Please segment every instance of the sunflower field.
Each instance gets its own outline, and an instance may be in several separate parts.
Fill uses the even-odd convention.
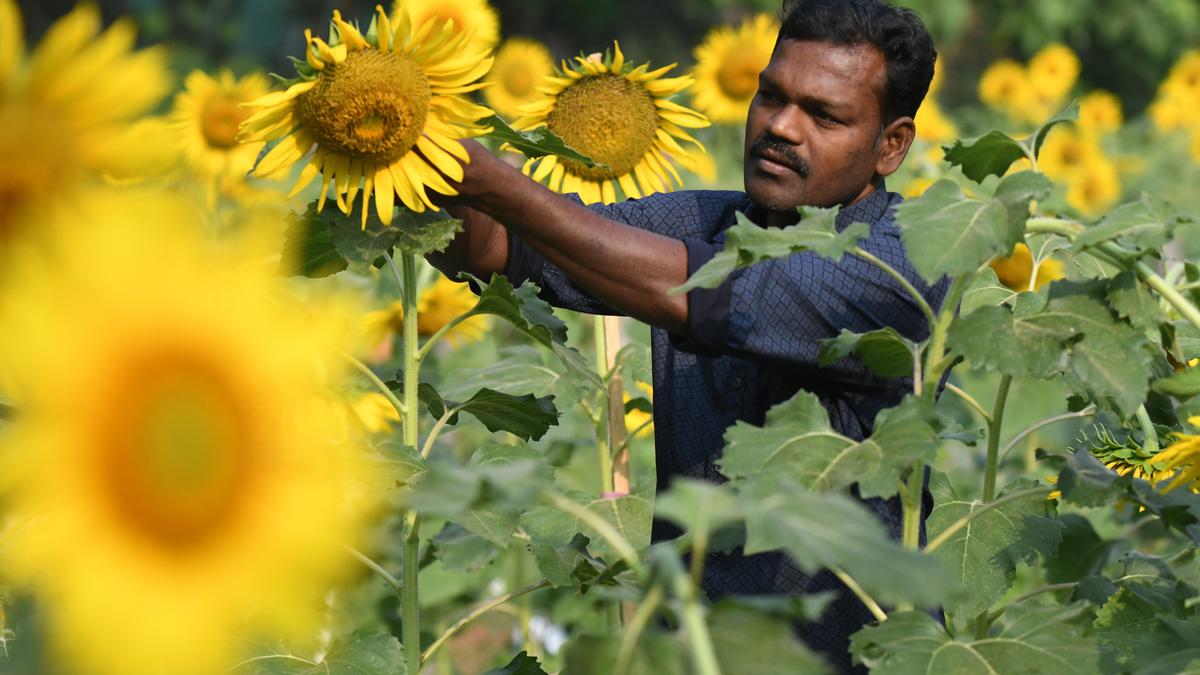
[[[803,391],[770,410],[762,427],[739,422],[725,431],[720,484],[681,479],[657,490],[649,328],[628,319],[554,310],[531,283],[443,275],[432,265],[464,226],[442,209],[471,158],[460,140],[475,139],[550,190],[605,204],[680,189],[741,190],[745,115],[779,32],[776,0],[672,0],[649,4],[476,0],[395,0],[394,4],[137,0],[71,4],[0,1],[0,673],[90,675],[761,675],[839,672],[801,637],[832,601],[831,595],[706,597],[699,587],[707,553],[784,551],[804,572],[831,571],[876,619],[853,632],[847,663],[876,674],[1200,673],[1200,47],[1200,7],[1193,0],[911,1],[937,39],[940,57],[907,160],[886,186],[907,197],[896,213],[909,259],[927,283],[950,279],[946,301],[932,307],[900,273],[859,246],[867,226],[835,227],[836,209],[802,208],[799,224],[769,231],[742,218],[719,253],[674,292],[715,287],[738,268],[799,253],[866,260],[896,279],[929,324],[929,338],[916,343],[889,329],[825,340],[821,365],[854,358],[879,377],[905,379],[912,391],[860,441],[835,432],[817,396]],[[863,497],[897,498],[904,508],[899,540],[851,490]],[[682,537],[651,543],[653,518],[678,526]]]

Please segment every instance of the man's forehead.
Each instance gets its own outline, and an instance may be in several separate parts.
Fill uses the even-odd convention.
[[[876,98],[882,91],[886,75],[886,59],[878,49],[868,43],[848,45],[827,41],[785,39],[779,41],[763,74],[765,79],[776,85],[804,83],[805,87],[813,89],[810,93],[850,103],[862,93]],[[862,91],[859,85],[866,85],[869,91]]]

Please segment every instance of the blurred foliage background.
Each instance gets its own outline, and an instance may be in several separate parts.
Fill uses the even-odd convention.
[[[1183,50],[1200,43],[1200,0],[1056,0],[1050,3],[1027,0],[901,0],[924,17],[950,67],[942,98],[948,108],[976,102],[976,80],[989,63],[1006,56],[1023,61],[1047,43],[1060,42],[1072,48],[1084,63],[1080,81],[1084,89],[1105,88],[1123,100],[1127,117],[1137,116],[1151,101],[1157,85]],[[266,66],[274,72],[291,74],[286,56],[301,51],[305,26],[322,26],[336,7],[348,16],[368,16],[376,3],[365,0],[99,0],[106,21],[127,13],[138,18],[144,43],[168,42],[173,48],[173,59],[181,71],[227,65],[237,71]],[[504,36],[523,35],[543,40],[559,58],[584,50],[597,51],[619,39],[629,53],[661,63],[677,61],[686,66],[692,49],[713,25],[732,22],[758,11],[778,11],[780,0],[658,0],[654,2],[566,0],[495,0]],[[70,10],[74,0],[48,0],[23,6],[30,35],[39,35],[52,20]]]

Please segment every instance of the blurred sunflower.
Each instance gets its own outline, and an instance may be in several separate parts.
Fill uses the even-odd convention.
[[[1021,242],[1015,245],[1011,255],[993,261],[990,266],[995,271],[1000,282],[1015,292],[1038,290],[1050,282],[1064,278],[1061,262],[1052,258],[1043,258],[1037,265],[1036,281],[1031,284],[1034,272],[1034,262],[1031,250],[1026,243]]]
[[[496,10],[490,6],[487,0],[397,0],[393,5],[393,15],[400,10],[402,5],[406,8],[415,26],[420,26],[432,18],[440,22],[452,20],[456,26],[471,37],[471,49],[493,49],[499,41],[500,23]]]
[[[668,100],[692,84],[691,76],[662,78],[675,64],[649,72],[649,63],[635,67],[626,61],[616,42],[613,53],[601,57],[576,57],[573,63],[563,62],[560,76],[548,78],[541,100],[522,109],[524,116],[514,122],[515,127],[526,130],[544,126],[598,164],[592,167],[551,156],[528,160],[522,170],[536,181],[548,180],[548,188],[565,193],[577,193],[585,203],[615,203],[617,183],[627,198],[668,191],[682,182],[671,160],[694,172],[699,168],[693,152],[680,146],[680,140],[693,144],[702,153],[704,147],[683,128],[703,128],[711,124],[704,115]]]
[[[1168,132],[1180,129],[1193,129],[1200,128],[1200,50],[1193,49],[1186,52],[1172,67],[1168,75],[1159,86],[1157,95],[1149,110],[1150,117],[1159,131]]]
[[[1107,158],[1101,157],[1086,164],[1082,171],[1068,180],[1066,200],[1068,204],[1090,218],[1098,217],[1115,205],[1122,195],[1122,187],[1120,177],[1115,164]]]
[[[266,177],[298,163],[305,164],[291,194],[297,194],[322,173],[318,210],[322,209],[331,184],[340,210],[349,214],[360,190],[363,198],[362,222],[365,227],[371,195],[382,223],[390,224],[397,196],[406,208],[419,212],[434,206],[425,188],[447,195],[457,194],[442,174],[459,181],[463,176],[462,164],[469,160],[465,149],[456,139],[478,136],[487,131],[476,123],[492,111],[472,103],[461,95],[484,86],[478,81],[493,65],[488,49],[469,42],[469,35],[448,22],[431,19],[421,24],[412,23],[402,1],[391,19],[378,7],[366,37],[334,11],[329,44],[306,30],[306,63],[297,64],[299,80],[285,91],[268,94],[248,105],[261,109],[241,125],[241,142],[279,141],[258,164],[256,171]]]
[[[927,97],[918,110],[914,119],[917,137],[922,140],[933,143],[939,143],[954,140],[958,135],[958,130],[955,124],[944,113],[935,99]]]
[[[84,2],[53,24],[27,59],[20,12],[14,0],[0,0],[0,240],[15,230],[19,222],[39,222],[49,208],[71,209],[80,190],[103,176],[140,174],[144,164],[158,164],[162,150],[128,133],[131,124],[166,96],[170,83],[165,53],[159,47],[134,52],[135,28],[129,19],[121,19],[102,32],[98,6]]]
[[[1071,49],[1061,44],[1051,44],[1041,49],[1030,60],[1028,66],[1029,81],[1032,88],[1040,97],[1054,104],[1060,102],[1070,93],[1076,82],[1081,68],[1079,59]]]
[[[1014,99],[1019,96],[1020,92],[1029,87],[1029,80],[1027,70],[1019,63],[1010,59],[1002,59],[993,63],[985,70],[980,79],[978,87],[980,99],[986,104],[994,109],[1003,111],[1008,109]]]
[[[380,392],[365,392],[352,401],[353,410],[368,432],[372,434],[377,434],[389,432],[395,424],[401,423],[401,416],[391,402]]]
[[[347,486],[358,480],[357,455],[345,439],[344,423],[311,404],[336,385],[345,367],[339,353],[350,313],[337,302],[322,303],[319,322],[309,316],[313,302],[302,304],[282,295],[272,265],[262,265],[269,237],[250,236],[218,247],[212,243],[189,205],[165,198],[118,196],[86,212],[89,228],[47,224],[46,247],[24,247],[11,258],[12,291],[0,291],[0,352],[22,391],[22,412],[0,439],[0,474],[7,476],[3,498],[17,524],[0,549],[4,574],[35,593],[47,608],[54,648],[72,672],[120,675],[131,673],[207,674],[225,671],[240,654],[239,640],[252,635],[309,631],[305,600],[331,583],[346,561],[342,546],[353,543],[356,505],[347,502]]]
[[[745,120],[750,102],[758,89],[759,75],[768,64],[779,32],[779,23],[773,16],[764,13],[745,20],[738,27],[722,26],[712,29],[694,52],[696,63],[692,73],[696,81],[692,86],[694,105],[715,123],[737,123]]]
[[[1103,150],[1095,138],[1066,127],[1056,127],[1048,135],[1038,156],[1038,168],[1048,176],[1059,181],[1069,180],[1084,173],[1092,165],[1105,159]]]
[[[1078,128],[1085,133],[1096,134],[1105,134],[1119,130],[1123,122],[1122,106],[1120,99],[1113,94],[1103,90],[1095,90],[1082,97],[1079,102],[1079,118],[1077,122]]]
[[[453,320],[473,308],[478,301],[478,296],[471,292],[467,284],[453,281],[440,275],[436,282],[422,291],[418,298],[418,334],[426,337],[431,336]],[[385,308],[364,314],[360,320],[364,343],[368,345],[374,361],[384,361],[391,357],[394,338],[403,331],[404,315],[402,302],[396,301]],[[491,318],[487,314],[466,318],[443,336],[447,342],[456,347],[477,341],[485,336],[491,326]]]
[[[254,72],[237,79],[229,69],[222,69],[215,78],[199,70],[192,71],[185,79],[185,89],[175,97],[171,119],[180,137],[180,145],[187,164],[204,181],[210,203],[214,200],[221,180],[229,178],[243,179],[253,166],[264,142],[239,144],[237,137],[240,126],[251,114],[243,105],[267,94],[270,87],[265,76]]]
[[[536,89],[543,79],[554,75],[554,65],[548,49],[538,41],[520,38],[510,38],[503,43],[496,54],[494,64],[484,81],[490,86],[483,89],[484,100],[498,113],[506,118],[511,119],[520,116],[519,108],[537,100],[540,96]]]

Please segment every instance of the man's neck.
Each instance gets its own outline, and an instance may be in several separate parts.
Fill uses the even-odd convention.
[[[763,209],[764,217],[762,224],[767,227],[774,228],[784,227],[795,224],[799,219],[799,214],[796,209],[778,210]],[[845,207],[863,200],[870,196],[877,188],[877,182],[873,181],[866,185],[862,191],[855,197],[839,205],[841,207]]]

